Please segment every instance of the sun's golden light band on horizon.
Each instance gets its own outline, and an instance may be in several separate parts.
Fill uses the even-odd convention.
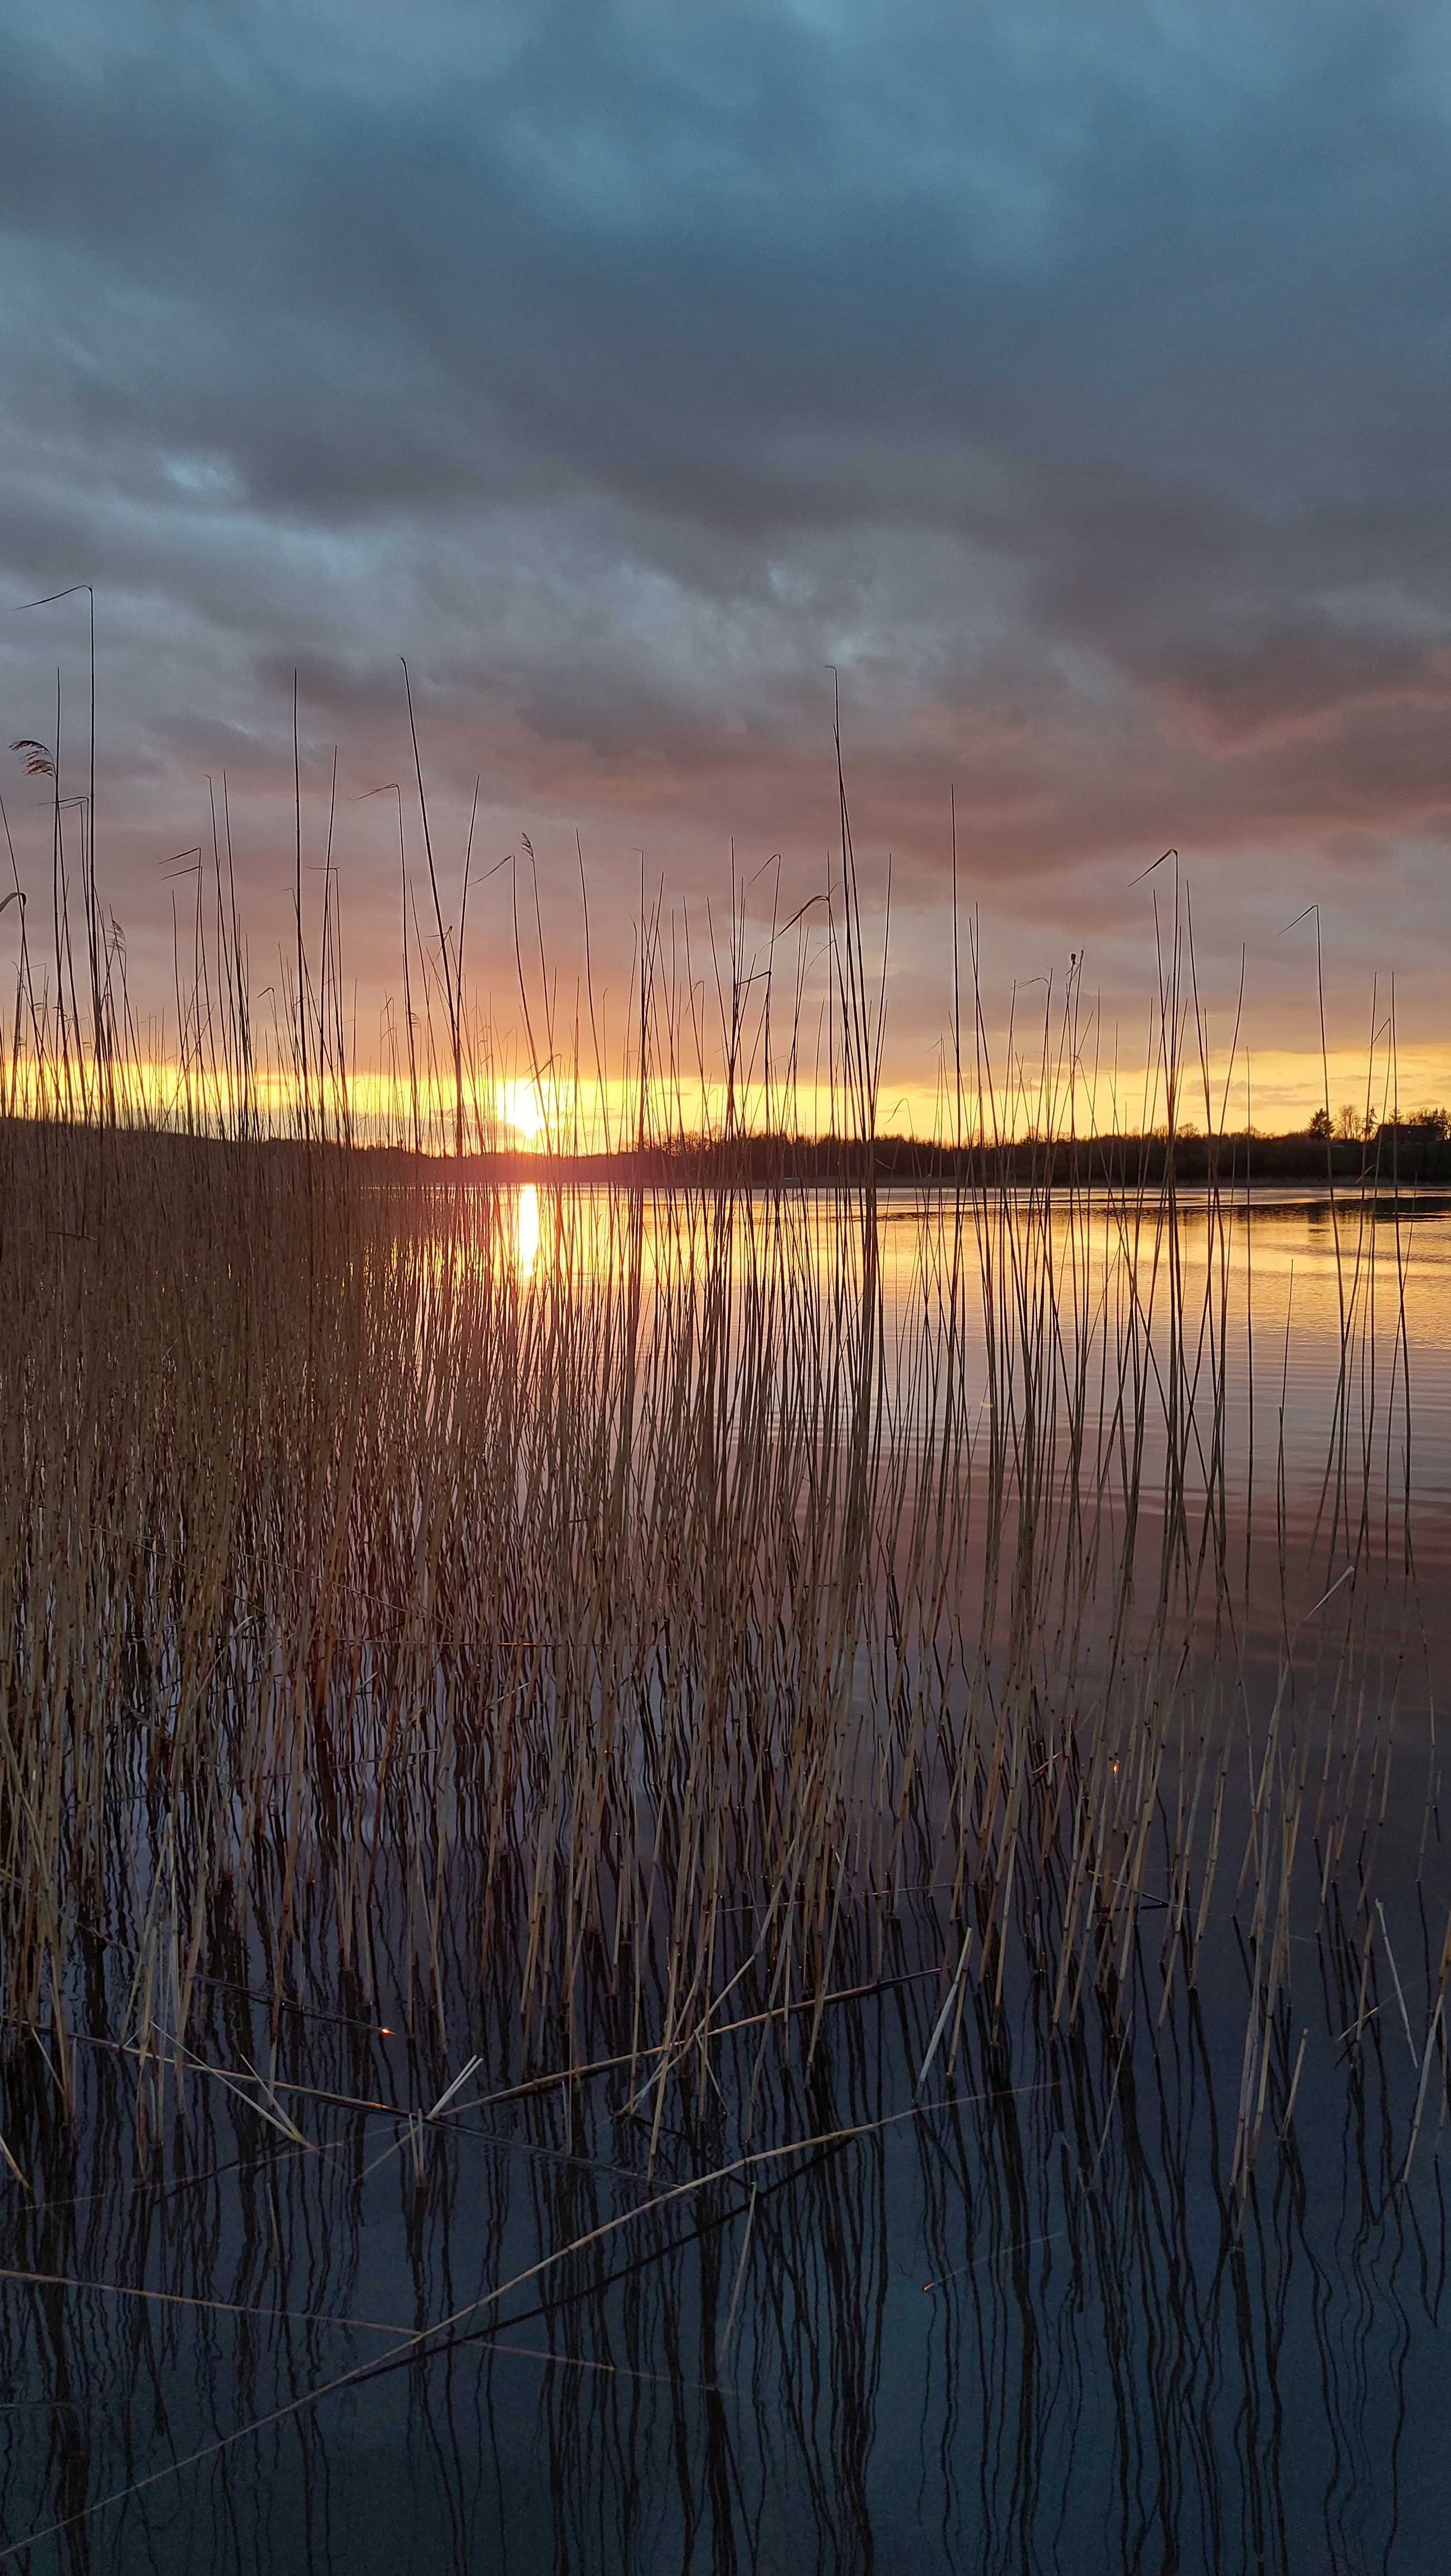
[[[411,1081],[390,1066],[311,1072],[305,1086],[292,1067],[263,1060],[243,1079],[235,1069],[157,1054],[98,1065],[74,1050],[66,1060],[7,1049],[0,1057],[0,1107],[14,1115],[83,1119],[100,1113],[131,1121],[283,1135],[307,1131],[350,1136],[356,1143],[417,1145],[430,1152],[541,1151],[570,1155],[767,1132],[809,1138],[856,1132],[844,1087],[824,1081],[730,1087],[723,1079],[647,1076],[643,1102],[638,1077],[484,1071],[431,1069]],[[1178,1133],[1297,1133],[1322,1106],[1367,1125],[1451,1100],[1451,1051],[1415,1042],[1371,1061],[1347,1047],[1314,1056],[1277,1049],[1214,1054],[1179,1069],[1173,1106]],[[1161,1064],[1059,1073],[1019,1065],[1011,1078],[983,1086],[884,1082],[877,1101],[876,1133],[940,1144],[1020,1140],[1030,1135],[1142,1134],[1164,1129],[1168,1098]]]

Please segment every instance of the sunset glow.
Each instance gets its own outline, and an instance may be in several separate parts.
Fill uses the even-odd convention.
[[[537,1086],[531,1079],[510,1079],[498,1085],[497,1108],[499,1117],[517,1138],[532,1144],[545,1133],[546,1119]]]
[[[300,0],[58,0],[14,16],[0,176],[0,1750],[0,2561],[175,2576],[394,2576],[400,2565],[704,2576],[1430,2570],[1446,2561],[1451,1927],[1451,730],[1451,15],[1423,0],[703,0]]]

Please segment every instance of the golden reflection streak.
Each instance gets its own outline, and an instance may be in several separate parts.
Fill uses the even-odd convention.
[[[516,1238],[516,1266],[519,1277],[526,1281],[532,1279],[540,1247],[540,1221],[538,1191],[534,1183],[526,1183],[519,1190],[516,1206],[515,1226]]]
[[[1183,1298],[1197,1313],[1208,1291],[1226,1299],[1220,1322],[1237,1341],[1251,1319],[1256,1342],[1280,1339],[1292,1315],[1299,1352],[1339,1346],[1342,1305],[1356,1348],[1367,1331],[1382,1339],[1404,1329],[1413,1350],[1451,1350],[1451,1224],[1405,1207],[1398,1224],[1370,1217],[1353,1198],[1331,1208],[1294,1187],[1259,1194],[1248,1213],[1241,1201],[1186,1188],[1177,1204]],[[517,1280],[538,1285],[552,1269],[575,1290],[622,1283],[636,1262],[647,1300],[716,1274],[722,1255],[721,1223],[695,1202],[649,1192],[639,1208],[605,1185],[562,1188],[523,1182],[499,1191],[499,1258]],[[1039,1247],[1038,1221],[1010,1191],[991,1203],[1029,1276],[1040,1257],[1078,1275],[1086,1310],[1111,1344],[1129,1314],[1161,1324],[1168,1308],[1151,1194],[1147,1222],[1131,1194],[1096,1193],[1050,1211],[1051,1257]],[[970,1271],[981,1239],[971,1206],[958,1218],[951,1193],[905,1188],[880,1193],[876,1224],[877,1275],[892,1330],[910,1316],[939,1315],[963,1255]],[[725,1216],[728,1274],[737,1292],[785,1249],[793,1277],[810,1298],[826,1298],[859,1257],[857,1220],[845,1221],[830,1194],[801,1191],[778,1206],[768,1195],[735,1202]]]

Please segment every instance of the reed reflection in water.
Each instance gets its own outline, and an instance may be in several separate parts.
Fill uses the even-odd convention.
[[[197,2089],[186,2128],[150,2168],[136,2163],[130,2079],[99,2051],[85,2082],[86,2155],[54,2165],[47,2190],[9,2213],[0,2494],[6,2535],[30,2531],[120,2485],[136,2491],[27,2561],[99,2569],[390,2567],[424,2554],[443,2566],[760,2569],[1435,2566],[1445,2494],[1427,2431],[1451,2397],[1445,2318],[1445,2204],[1435,2161],[1404,2191],[1389,2133],[1407,2110],[1388,2039],[1369,2036],[1348,2075],[1312,2079],[1273,2172],[1236,2207],[1225,2164],[1236,2072],[1211,2007],[1191,2009],[1167,2047],[1154,2031],[1151,1962],[1137,1956],[1124,1997],[1069,2040],[1047,2043],[1032,2013],[968,2005],[955,2080],[916,2097],[902,2070],[926,2053],[937,2003],[910,1917],[886,1937],[862,1922],[841,1942],[841,1983],[878,1986],[761,2064],[751,2033],[720,2045],[710,2075],[730,2099],[756,2088],[757,2164],[682,2193],[680,2178],[730,2161],[726,2122],[706,2076],[680,2106],[652,2174],[617,2081],[433,2122],[420,2138],[401,2112],[318,2111],[309,2152],[291,2150],[212,2086]],[[311,2080],[355,2084],[360,2042],[312,2034]],[[413,2330],[514,2279],[509,2296],[416,2348]],[[1355,1963],[1329,1940],[1321,1965],[1352,2017]],[[33,2174],[46,2112],[40,2088],[16,2144]],[[1272,2082],[1282,2110],[1296,2036],[1288,2030]],[[218,1998],[218,2036],[236,2043],[236,2000]]]

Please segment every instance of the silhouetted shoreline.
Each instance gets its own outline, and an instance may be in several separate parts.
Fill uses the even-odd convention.
[[[204,1144],[223,1154],[312,1155],[332,1164],[353,1162],[369,1180],[465,1180],[507,1186],[525,1183],[631,1187],[774,1187],[910,1186],[934,1188],[1160,1189],[1169,1181],[1188,1189],[1280,1190],[1288,1186],[1387,1193],[1451,1187],[1451,1139],[1407,1126],[1368,1142],[1290,1135],[1149,1135],[1112,1135],[945,1146],[927,1140],[888,1136],[871,1141],[756,1135],[706,1141],[688,1138],[609,1152],[520,1147],[467,1151],[461,1156],[389,1144],[268,1136],[224,1138],[182,1128],[100,1127],[12,1118],[4,1123],[14,1132],[43,1128],[52,1136],[116,1150]]]
[[[1394,1148],[1293,1136],[1228,1136],[1159,1138],[1109,1136],[947,1147],[912,1138],[880,1137],[869,1146],[843,1138],[799,1139],[765,1136],[600,1153],[508,1149],[446,1157],[388,1147],[353,1147],[372,1173],[458,1173],[484,1181],[634,1185],[851,1186],[870,1179],[879,1186],[1160,1189],[1169,1178],[1186,1187],[1266,1188],[1297,1184],[1390,1190],[1451,1184],[1451,1143],[1433,1136]]]

